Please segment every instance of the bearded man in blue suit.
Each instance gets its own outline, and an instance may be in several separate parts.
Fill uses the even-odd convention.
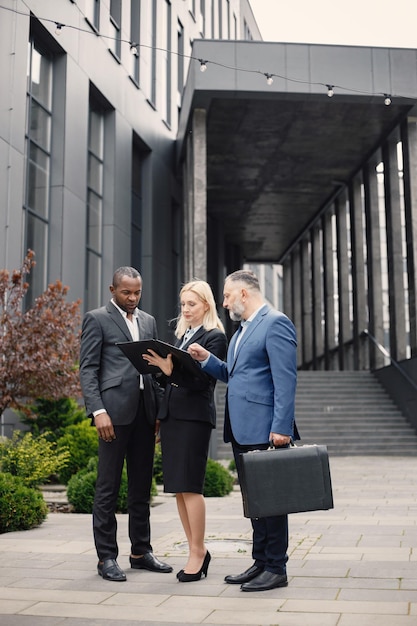
[[[196,343],[189,347],[190,356],[199,361],[208,374],[228,384],[226,399],[224,435],[225,442],[231,442],[238,473],[240,476],[240,454],[248,451],[267,449],[272,443],[275,447],[288,446],[291,440],[299,438],[294,418],[296,382],[296,334],[294,326],[287,316],[269,307],[262,296],[256,275],[251,271],[239,270],[229,275],[225,280],[223,306],[228,310],[232,320],[242,323],[231,339],[225,363]],[[241,591],[263,591],[287,585],[288,515],[251,519],[253,530],[253,565],[241,574],[226,576],[225,581],[230,584],[241,584]]]

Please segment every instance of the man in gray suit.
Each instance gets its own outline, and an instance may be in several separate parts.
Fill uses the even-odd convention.
[[[86,313],[82,327],[80,358],[80,378],[87,412],[92,419],[99,437],[98,472],[93,512],[93,528],[95,544],[98,556],[98,572],[104,579],[114,581],[126,581],[126,575],[116,562],[118,557],[116,508],[123,466],[126,458],[128,477],[128,495],[129,535],[131,543],[130,563],[132,568],[168,573],[172,571],[172,567],[160,561],[154,556],[150,542],[150,494],[152,481],[155,440],[156,401],[157,385],[150,374],[141,376],[115,343],[157,338],[156,322],[153,317],[137,308],[142,294],[142,278],[138,271],[131,267],[121,267],[115,271],[110,289],[113,299],[105,306]]]

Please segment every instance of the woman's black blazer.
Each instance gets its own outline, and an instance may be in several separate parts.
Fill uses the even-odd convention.
[[[163,420],[169,415],[171,419],[201,421],[210,423],[214,429],[216,422],[216,415],[214,399],[214,390],[217,380],[207,374],[202,377],[194,377],[184,370],[174,358],[174,368],[171,377],[162,376],[158,381],[165,385],[165,393],[159,410],[157,419]],[[183,348],[186,349],[190,343],[198,343],[223,361],[227,351],[227,342],[226,335],[219,329],[206,330],[201,327]]]

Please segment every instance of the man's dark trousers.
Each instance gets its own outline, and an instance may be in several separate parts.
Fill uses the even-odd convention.
[[[288,516],[285,515],[270,517],[251,519],[253,531],[253,542],[252,555],[256,566],[260,567],[267,571],[277,574],[286,575],[286,564],[288,560],[287,550],[288,546]],[[254,450],[264,450],[268,448],[270,444],[250,445],[241,445],[236,442],[232,436],[232,448],[239,479],[240,481],[241,463],[240,454],[246,452]]]
[[[132,554],[141,555],[152,551],[150,540],[150,494],[153,472],[153,461],[155,437],[155,431],[146,418],[143,400],[143,392],[141,392],[138,410],[132,424],[114,427],[116,439],[109,443],[99,440],[99,467],[93,511],[93,529],[95,543],[99,560],[117,559],[118,551],[116,534],[117,524],[115,513],[124,462],[126,457],[128,480],[128,498],[129,532]]]

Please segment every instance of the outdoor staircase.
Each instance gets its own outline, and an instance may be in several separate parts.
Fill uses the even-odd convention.
[[[299,445],[315,443],[326,445],[330,455],[337,456],[371,455],[394,456],[417,456],[417,434],[404,417],[375,376],[370,371],[299,371],[296,398],[296,420],[301,438]],[[216,389],[217,421],[217,459],[232,459],[230,445],[222,442],[225,384],[218,383]]]
[[[328,446],[329,454],[340,456],[362,455],[417,456],[417,434],[409,424],[376,377],[370,371],[299,371],[296,400],[296,419],[301,438],[301,443],[322,443]]]

